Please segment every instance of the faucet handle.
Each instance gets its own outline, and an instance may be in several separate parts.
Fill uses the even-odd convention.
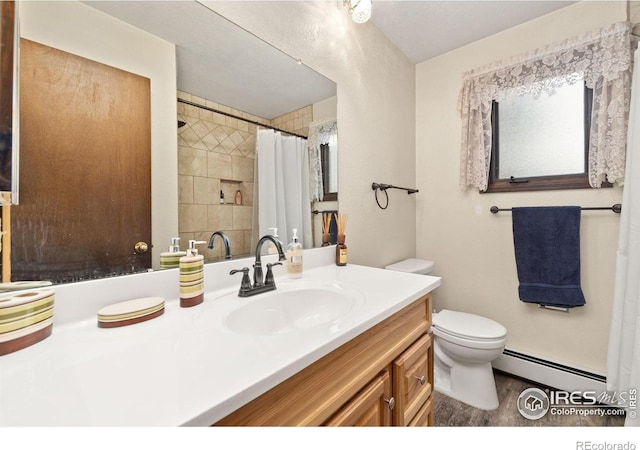
[[[278,265],[282,265],[282,263],[281,262],[278,262],[274,263],[268,263],[267,266],[267,272],[265,278],[265,283],[264,281],[265,286],[275,284],[274,278],[272,270],[272,266]]]
[[[232,270],[230,271],[230,275],[233,275],[240,272],[244,273],[243,274],[243,278],[242,276],[240,291],[244,291],[252,289],[251,288],[251,282],[249,276],[249,268],[247,267],[243,267],[242,269]]]

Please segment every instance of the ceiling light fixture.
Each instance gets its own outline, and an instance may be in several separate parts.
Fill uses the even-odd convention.
[[[372,0],[343,0],[343,5],[348,8],[348,11],[351,16],[353,21],[357,23],[364,23],[368,21],[371,16],[372,4]]]

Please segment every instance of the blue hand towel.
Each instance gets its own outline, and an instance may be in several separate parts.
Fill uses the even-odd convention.
[[[330,218],[329,225],[330,223],[329,232],[329,244],[337,244],[337,234],[338,236],[337,227],[337,223],[334,214],[336,214],[339,212],[336,210],[324,210],[323,213],[323,219],[328,214]]]
[[[586,302],[581,288],[580,273],[580,222],[581,208],[576,206],[567,206],[563,207],[540,207],[512,208],[513,231],[515,254],[519,283],[519,296],[521,301],[536,303],[547,306],[568,307],[583,306]]]

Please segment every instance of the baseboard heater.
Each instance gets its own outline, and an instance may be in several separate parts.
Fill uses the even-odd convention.
[[[538,384],[559,390],[571,392],[576,391],[593,391],[602,392],[606,391],[606,377],[602,375],[522,353],[505,348],[502,355],[492,363],[494,369],[526,379]]]

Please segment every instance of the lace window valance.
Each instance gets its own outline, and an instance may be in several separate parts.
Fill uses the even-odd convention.
[[[310,193],[312,201],[322,201],[324,194],[321,159],[321,145],[328,144],[333,147],[337,146],[337,122],[335,118],[330,120],[318,121],[310,123],[309,128],[308,144],[310,172]]]
[[[619,184],[623,184],[626,149],[626,135],[630,97],[631,77],[633,66],[633,54],[630,22],[621,22],[535,51],[507,61],[499,62],[463,74],[463,86],[459,96],[458,108],[462,118],[462,129],[460,183],[462,190],[472,186],[484,191],[488,185],[492,135],[491,129],[491,102],[503,100],[512,95],[532,95],[537,98],[542,92],[552,96],[556,88],[567,83],[571,84],[583,79],[588,87],[594,90],[590,138],[588,175],[591,187],[600,187],[604,180]]]

